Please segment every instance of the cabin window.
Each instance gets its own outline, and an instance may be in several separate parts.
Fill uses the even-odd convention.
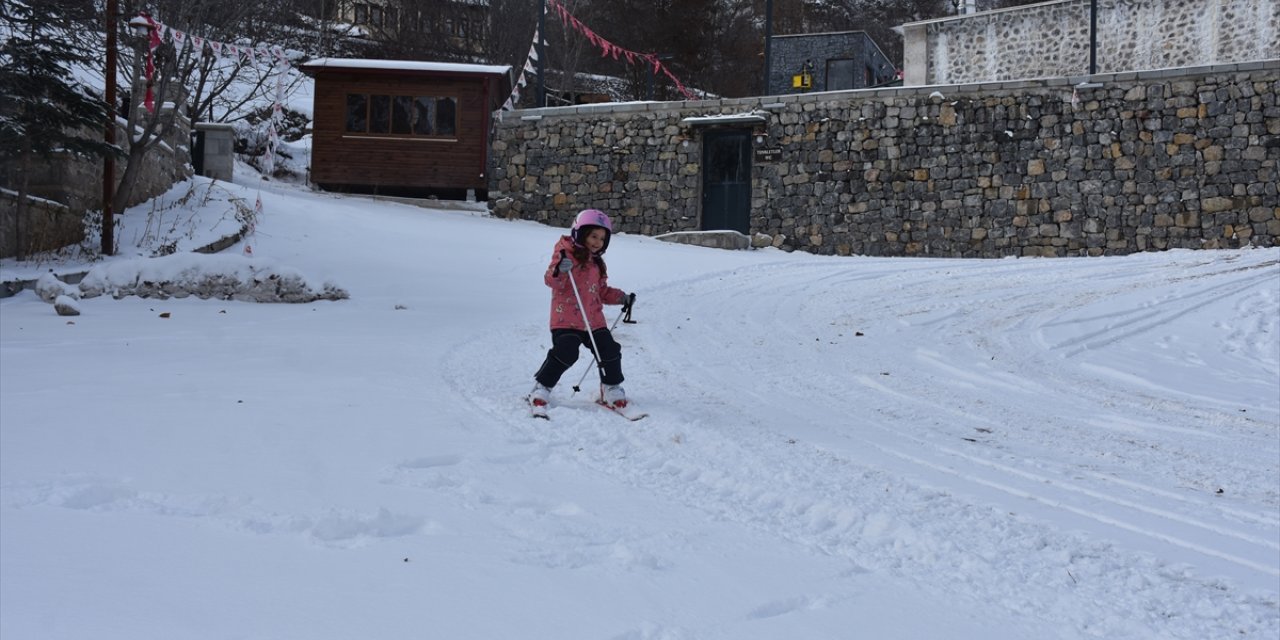
[[[434,98],[426,97],[418,97],[414,99],[414,107],[413,133],[417,135],[432,135],[434,131],[432,125],[436,116],[436,102]]]
[[[369,132],[383,134],[390,133],[390,113],[391,97],[382,95],[372,95],[370,99]]]
[[[447,97],[445,98],[435,98],[436,108],[435,126],[437,135],[446,135],[451,136],[456,135],[456,98]]]
[[[412,125],[414,113],[414,99],[406,96],[395,96],[393,100],[392,125],[391,132],[394,134],[408,134],[413,133]]]
[[[455,137],[457,132],[457,99],[453,97],[421,96],[398,96],[355,94],[347,94],[346,132],[360,134],[387,134],[397,137]]]
[[[346,132],[366,132],[368,129],[368,96],[363,94],[347,94]]]

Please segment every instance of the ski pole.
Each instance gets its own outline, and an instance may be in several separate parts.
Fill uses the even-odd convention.
[[[584,321],[584,325],[592,346],[593,356],[598,353],[598,348],[591,329],[590,322],[579,292],[576,285],[576,281],[573,276],[571,267],[568,271],[569,277],[573,291]],[[603,386],[603,366],[596,357],[597,368],[601,381]],[[562,249],[561,254],[562,260],[566,258],[565,252]],[[601,398],[603,401],[603,387],[601,390]],[[575,393],[577,389],[575,386]]]
[[[619,314],[618,317],[610,327],[611,331],[615,328],[619,321],[623,319],[624,314],[630,314],[630,304],[626,304]],[[572,387],[574,393],[580,392],[580,386],[591,369],[587,368],[583,373],[578,383]],[[595,353],[593,353],[593,364],[595,364],[597,360]]]

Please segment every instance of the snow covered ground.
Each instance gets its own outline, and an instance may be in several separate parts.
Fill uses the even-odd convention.
[[[172,211],[177,231],[121,233],[123,261],[177,238],[179,252],[226,233],[239,202],[263,201],[251,258],[347,291],[350,299],[296,304],[100,296],[76,301],[80,316],[62,317],[30,291],[0,301],[0,636],[9,639],[547,638],[639,640],[833,638],[1223,638],[1280,638],[1280,249],[1162,253],[1098,259],[959,260],[836,258],[768,250],[731,253],[618,234],[608,253],[612,285],[638,293],[634,324],[619,324],[629,395],[652,416],[630,424],[570,392],[590,360],[565,375],[549,422],[529,420],[520,399],[549,344],[543,271],[561,229],[490,218],[477,211],[438,210],[318,193],[283,184],[207,185],[208,196],[129,210],[126,229],[162,229],[147,212]],[[4,281],[78,265],[0,263]],[[214,260],[187,255],[166,264],[224,270],[243,243]]]

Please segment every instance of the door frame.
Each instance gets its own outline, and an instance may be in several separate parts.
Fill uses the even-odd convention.
[[[702,131],[701,150],[702,154],[699,171],[699,229],[711,231],[720,230],[737,231],[746,235],[751,235],[751,203],[753,191],[754,170],[752,136],[754,131],[748,127],[709,127]],[[708,180],[707,170],[710,144],[714,139],[741,138],[741,153],[738,158],[739,170],[745,172],[745,185],[741,187],[741,206],[736,210],[725,214],[725,225],[718,229],[708,229],[707,210],[708,198],[712,196],[707,192]],[[741,228],[735,227],[734,222],[740,223]]]

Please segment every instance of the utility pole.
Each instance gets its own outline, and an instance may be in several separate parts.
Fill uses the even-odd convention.
[[[1093,75],[1097,74],[1097,0],[1091,0],[1090,5],[1090,55],[1089,74]]]
[[[540,0],[537,30],[537,40],[536,44],[537,56],[537,106],[541,108],[546,106],[545,67],[545,30],[546,0]]]
[[[106,0],[106,26],[105,96],[107,119],[103,140],[109,145],[114,146],[116,139],[116,96],[117,74],[117,24],[118,0]],[[107,153],[103,159],[101,253],[105,255],[114,255],[114,226],[112,204],[114,193],[115,163],[113,154]]]
[[[769,95],[770,91],[771,61],[772,14],[772,8],[773,4],[772,0],[766,0],[766,5],[764,47],[764,78],[763,89],[760,95]]]

